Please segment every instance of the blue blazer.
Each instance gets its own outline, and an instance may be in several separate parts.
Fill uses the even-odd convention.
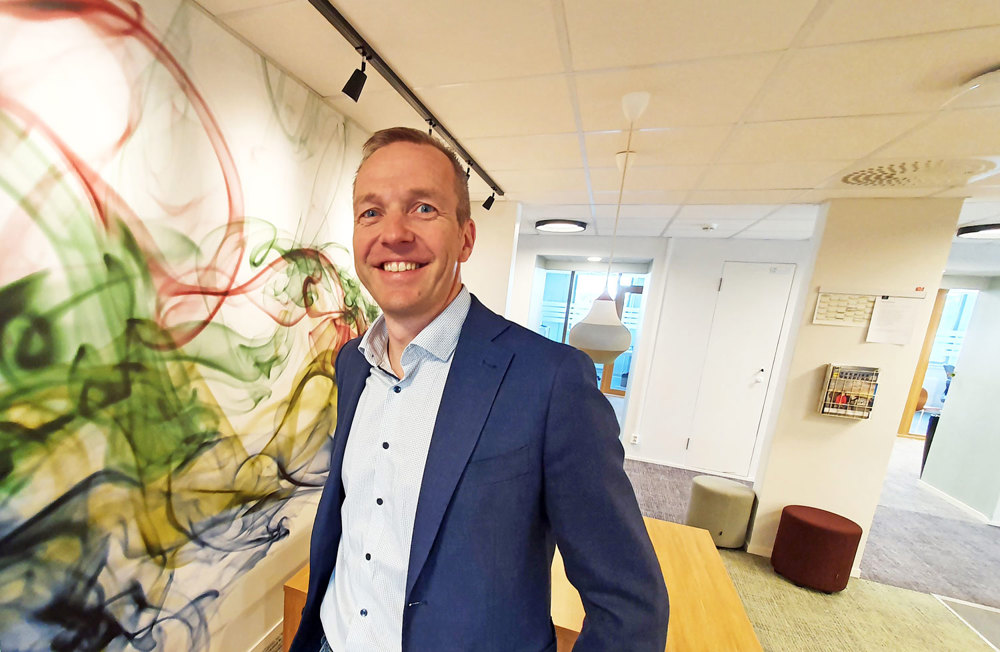
[[[669,615],[666,588],[631,486],[623,470],[623,453],[614,412],[597,387],[592,361],[578,350],[546,339],[489,311],[474,297],[461,332],[436,419],[419,496],[409,561],[402,629],[402,652],[555,652],[556,644],[550,613],[550,568],[555,543],[562,553],[568,578],[581,594],[587,616],[574,652],[610,651],[663,652]],[[338,414],[330,471],[318,508],[311,539],[309,592],[291,652],[318,652],[322,631],[319,612],[335,564],[341,532],[342,467],[346,442],[370,366],[358,349],[358,338],[345,345],[337,358]]]

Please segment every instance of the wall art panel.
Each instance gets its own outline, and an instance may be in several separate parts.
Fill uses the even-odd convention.
[[[332,236],[350,231],[350,183],[358,134],[316,96],[227,33],[193,3],[173,0],[0,0],[0,650],[208,650],[219,598],[269,555],[279,554],[296,515],[316,498],[325,478],[336,404],[335,353],[375,317]]]

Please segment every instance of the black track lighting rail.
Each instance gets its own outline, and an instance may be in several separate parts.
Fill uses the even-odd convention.
[[[389,84],[421,117],[458,155],[470,168],[476,172],[495,194],[504,196],[503,190],[442,124],[440,120],[432,113],[345,18],[328,0],[308,0],[323,16],[359,53]]]

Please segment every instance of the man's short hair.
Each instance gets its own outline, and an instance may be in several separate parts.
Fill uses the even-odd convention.
[[[453,169],[455,179],[454,184],[455,192],[458,200],[457,211],[457,220],[460,225],[469,220],[471,216],[470,200],[466,173],[459,158],[454,151],[429,134],[419,130],[405,127],[393,127],[375,132],[364,144],[362,150],[362,159],[357,170],[378,150],[394,143],[403,142],[433,147],[448,157]],[[355,175],[355,186],[357,178],[357,171]]]

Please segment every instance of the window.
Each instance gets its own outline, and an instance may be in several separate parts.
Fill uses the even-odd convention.
[[[557,342],[566,342],[571,328],[586,316],[594,302],[605,289],[606,274],[602,272],[584,272],[557,270],[546,270],[539,331],[544,336]],[[603,365],[595,365],[602,392],[623,396],[627,389],[633,351],[638,341],[641,316],[643,294],[646,278],[646,274],[612,273],[607,283],[609,293],[621,301],[623,323],[633,336],[630,347],[617,358],[609,376],[604,373]]]

